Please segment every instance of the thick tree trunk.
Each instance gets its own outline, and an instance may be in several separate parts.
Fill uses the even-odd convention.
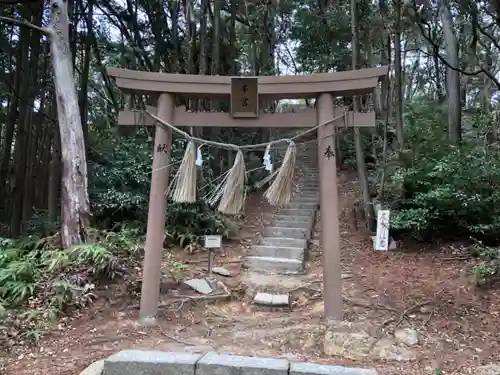
[[[63,0],[53,0],[51,4],[52,20],[52,33],[51,48],[54,73],[59,126],[61,142],[62,168],[61,215],[61,240],[64,248],[79,244],[85,240],[86,228],[89,222],[90,212],[88,193],[87,168],[84,139],[74,79],[69,39],[69,23],[66,5]]]

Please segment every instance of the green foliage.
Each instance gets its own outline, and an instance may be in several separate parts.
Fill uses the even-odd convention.
[[[394,230],[407,231],[420,238],[427,239],[446,236],[459,237],[472,235],[486,241],[495,242],[500,241],[500,194],[497,187],[500,181],[500,155],[495,147],[484,142],[484,127],[481,122],[473,118],[463,120],[470,125],[470,130],[466,132],[462,143],[459,147],[448,143],[445,121],[445,113],[442,107],[430,102],[417,103],[407,109],[406,116],[405,140],[410,148],[403,153],[394,153],[388,167],[391,173],[387,189],[386,202],[395,211],[391,216],[391,226]],[[391,170],[391,165],[396,167]]]
[[[488,286],[499,279],[500,273],[500,248],[487,246],[480,242],[477,242],[472,246],[471,253],[480,258],[473,268],[473,273],[475,280],[477,286]]]
[[[179,244],[184,247],[191,247],[198,243],[201,236],[208,234],[219,234],[225,237],[229,234],[229,229],[231,223],[229,219],[207,208],[204,203],[199,202],[192,204],[172,205],[169,210],[167,221],[166,234],[167,239]]]
[[[38,339],[45,327],[55,321],[62,313],[91,304],[96,299],[95,283],[101,280],[112,280],[122,276],[127,272],[125,263],[137,258],[141,238],[139,229],[123,227],[120,232],[97,231],[93,234],[98,242],[81,245],[65,250],[53,248],[47,240],[33,237],[21,240],[15,240],[0,238],[0,344],[11,345],[14,338]]]
[[[143,210],[146,207],[151,176],[152,148],[151,143],[144,139],[131,138],[123,138],[119,145],[114,146],[102,147],[97,157],[89,163],[90,198],[93,206],[94,215],[98,218],[105,218],[113,222],[128,218],[133,219],[143,219],[148,211]]]
[[[146,223],[147,218],[152,157],[151,148],[151,143],[136,136],[123,140],[118,147],[111,147],[107,145],[101,148],[100,156],[95,158],[90,164],[90,193],[95,217],[100,225],[109,228],[119,223],[132,221]],[[199,242],[199,237],[205,234],[220,234],[226,236],[228,232],[228,219],[223,218],[220,214],[209,209],[201,202],[194,204],[177,204],[169,202],[167,213],[166,232],[166,239],[170,242],[185,247],[194,246]],[[205,165],[203,172],[205,193],[212,187],[213,171],[209,166],[213,163],[213,157],[207,152],[204,156]],[[172,156],[174,166],[176,160],[181,160],[185,147],[185,142],[179,140],[174,142]],[[176,171],[176,167],[171,167],[171,178]]]
[[[290,30],[290,39],[296,43],[295,51],[295,64],[301,72],[313,73],[331,71],[341,71],[350,69],[352,65],[352,57],[350,45],[351,35],[350,3],[333,2],[324,4],[309,0],[301,0],[296,3],[296,8]],[[359,26],[361,50],[365,49],[365,43],[369,43],[375,48],[377,40],[369,40],[369,35],[374,26],[377,12],[373,12],[373,8],[371,3],[364,0],[358,2],[358,7],[363,10],[359,15]]]
[[[112,137],[105,131],[91,135],[93,146],[89,155],[89,173],[90,197],[96,226],[109,229],[127,222],[140,223],[144,232],[147,220],[152,158],[152,140],[145,135],[133,134],[120,138]],[[226,237],[234,224],[234,221],[221,215],[200,201],[194,204],[177,204],[169,201],[166,216],[165,240],[170,243],[190,248],[194,247],[198,244],[200,237],[206,234],[220,234]],[[224,157],[229,156],[229,151],[204,147],[202,150],[204,163],[201,171],[202,183],[199,195],[204,197],[218,182],[217,177],[230,167]],[[248,144],[259,143],[260,134],[252,132],[238,132],[232,129],[221,131],[216,140],[223,142],[234,142],[240,144]],[[248,174],[247,184],[249,188],[264,177],[265,171],[257,168],[262,167],[261,156],[256,152],[247,152],[245,156],[247,168],[253,171]],[[171,157],[170,178],[172,179],[184,154],[186,142],[178,138],[174,138]]]

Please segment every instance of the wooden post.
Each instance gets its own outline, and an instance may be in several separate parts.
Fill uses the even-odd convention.
[[[161,265],[162,261],[167,202],[166,191],[168,187],[169,169],[171,149],[171,132],[160,126],[156,126],[154,145],[154,154],[152,166],[152,173],[145,250],[143,269],[141,298],[140,305],[140,323],[147,325],[155,324],[158,305],[161,275]],[[162,93],[158,100],[157,113],[160,118],[172,124],[174,111],[174,98],[172,94]]]
[[[338,209],[337,168],[336,162],[335,123],[330,123],[318,129],[318,161],[320,176],[320,193],[321,221],[322,225],[321,232],[321,245],[323,256],[323,283],[325,319],[343,320],[341,276],[340,245],[340,237]],[[316,103],[317,123],[320,124],[330,120],[336,116],[333,105],[333,98],[331,94],[324,93],[318,97]]]

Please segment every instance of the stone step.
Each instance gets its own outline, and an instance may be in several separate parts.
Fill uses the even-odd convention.
[[[287,222],[308,222],[312,223],[314,219],[314,215],[277,215],[272,218],[276,222],[282,221]]]
[[[314,190],[309,189],[305,190],[305,189],[300,188],[294,193],[298,196],[303,197],[314,197],[319,199],[320,197],[320,189]]]
[[[272,221],[274,222],[273,227],[292,228],[311,229],[312,227],[312,220],[306,221],[297,221],[277,220]]]
[[[313,196],[305,197],[295,196],[297,197],[293,197],[290,201],[289,204],[291,203],[295,204],[300,203],[311,204],[315,204],[319,203],[319,197]]]
[[[282,215],[292,215],[303,216],[308,215],[312,216],[316,213],[316,209],[299,209],[287,208],[283,208],[279,210],[279,214]]]
[[[297,228],[270,227],[264,228],[264,235],[270,237],[298,238],[299,239],[309,239],[311,234],[311,229]]]
[[[320,183],[315,181],[316,180],[309,179],[311,180],[301,182],[297,182],[296,185],[303,188],[318,188],[320,187]]]
[[[317,190],[313,189],[306,189],[300,186],[297,186],[295,190],[293,192],[294,195],[292,196],[303,196],[307,197],[316,196],[320,197],[319,196],[320,189]]]
[[[278,258],[293,259],[303,261],[305,257],[305,249],[296,247],[281,247],[260,245],[256,245],[252,247],[252,255],[259,257],[267,257]]]
[[[313,210],[317,210],[318,206],[318,202],[312,201],[314,202],[291,202],[284,206],[283,208],[286,209],[302,209]]]
[[[286,307],[291,309],[291,300],[289,294],[274,294],[258,292],[254,298],[253,303],[258,305],[272,307],[282,307],[282,308]]]
[[[290,202],[297,203],[306,203],[317,202],[318,200],[317,194],[316,194],[309,196],[305,196],[297,195],[292,197]]]
[[[315,200],[319,200],[320,196],[319,195],[319,191],[317,192],[306,192],[298,191],[294,193],[296,194],[292,196],[291,201],[294,200],[302,200],[300,199],[306,200],[310,200],[308,201]]]
[[[260,244],[265,246],[288,247],[308,248],[308,243],[307,239],[286,238],[274,237],[261,237]]]
[[[304,272],[304,262],[302,261],[292,259],[269,257],[263,257],[251,256],[246,258],[245,267],[250,268],[256,270],[261,270],[275,272],[285,274],[298,274]]]

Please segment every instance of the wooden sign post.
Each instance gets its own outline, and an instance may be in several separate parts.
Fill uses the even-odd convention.
[[[389,230],[389,224],[390,210],[379,210],[377,214],[378,218],[377,219],[377,227],[375,245],[375,251],[388,251],[390,243]]]
[[[259,116],[258,81],[257,77],[231,77],[231,116],[234,118],[255,118]]]

